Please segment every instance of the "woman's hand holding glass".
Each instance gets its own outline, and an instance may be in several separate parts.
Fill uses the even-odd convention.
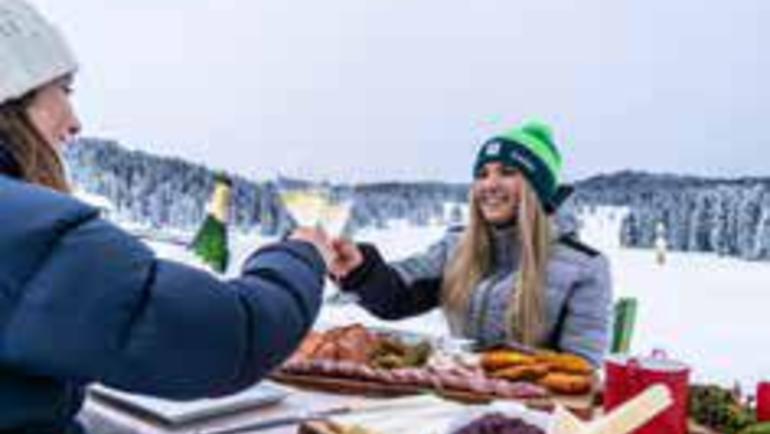
[[[323,259],[328,271],[330,270],[335,261],[335,253],[332,247],[331,241],[326,233],[322,228],[314,227],[299,227],[293,231],[289,238],[293,240],[297,240],[306,242],[312,244],[316,249]]]
[[[364,258],[362,253],[355,243],[349,240],[341,238],[332,240],[331,245],[334,253],[333,260],[329,269],[330,274],[338,280],[344,279],[348,275],[357,268],[363,264]]]
[[[303,181],[295,181],[279,177],[277,184],[281,200],[291,216],[300,227],[295,233],[299,237],[314,244],[324,258],[330,275],[337,280],[345,276],[363,262],[363,257],[357,247],[352,242],[342,239],[343,234],[349,233],[349,222],[354,199],[354,189],[349,186],[332,186],[328,184]],[[328,296],[326,300],[336,304],[345,304],[352,299],[339,291]]]

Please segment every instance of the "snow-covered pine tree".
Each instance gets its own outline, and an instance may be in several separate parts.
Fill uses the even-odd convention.
[[[766,259],[770,258],[770,194],[765,193],[762,200],[761,215],[759,221],[755,244],[757,247],[757,255],[758,259]]]
[[[687,250],[707,252],[713,250],[711,243],[711,235],[714,216],[712,192],[708,190],[695,193],[695,207],[692,209],[689,242],[690,248]]]
[[[633,209],[622,221],[621,225],[620,240],[620,246],[635,247],[638,245],[638,231],[636,219]],[[595,207],[591,206],[589,209],[589,213],[593,214]]]
[[[232,181],[226,174],[218,174],[215,178],[215,188],[204,221],[190,246],[198,256],[216,272],[222,273],[226,271],[229,260],[229,252],[227,236],[227,225],[231,195]]]
[[[450,215],[449,220],[449,224],[453,226],[458,226],[463,224],[464,220],[462,206],[458,203],[454,203],[451,207]]]
[[[715,201],[715,205],[713,219],[710,230],[710,241],[714,252],[721,256],[728,253],[727,226],[729,210],[726,199],[729,197],[729,193],[723,188],[718,188],[714,191]]]
[[[659,265],[663,265],[666,263],[666,259],[668,248],[666,229],[665,225],[662,220],[657,222],[655,231],[656,231],[655,243],[656,257],[656,261]]]
[[[279,208],[276,202],[276,196],[275,187],[272,183],[268,182],[264,184],[261,190],[259,206],[259,218],[260,234],[268,236],[277,235],[279,223],[278,220]]]
[[[761,184],[750,187],[743,195],[738,210],[738,238],[737,242],[738,250],[738,254],[745,259],[757,259],[757,247],[755,243],[758,225],[761,215],[761,200],[764,193],[764,188]]]

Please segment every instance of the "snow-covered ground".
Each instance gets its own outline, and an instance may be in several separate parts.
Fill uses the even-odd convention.
[[[640,303],[632,350],[639,354],[648,354],[654,349],[662,349],[671,356],[693,365],[693,380],[716,382],[731,386],[736,379],[749,391],[759,379],[770,379],[770,263],[750,262],[704,254],[682,253],[669,253],[665,266],[656,264],[654,251],[620,248],[617,241],[619,224],[623,210],[606,208],[584,217],[581,237],[607,254],[611,260],[616,296],[636,296]],[[442,236],[444,229],[440,227],[417,228],[394,222],[388,230],[362,231],[355,236],[357,240],[374,242],[381,248],[387,258],[394,259],[419,251]],[[447,328],[439,311],[408,320],[386,323],[373,318],[355,305],[327,305],[323,309],[318,323],[323,325],[342,324],[358,321],[371,325],[385,325],[401,329],[438,334],[446,333]],[[231,274],[253,248],[270,241],[254,237],[234,237],[232,241],[234,258]],[[162,243],[151,243],[160,255],[195,264],[196,259],[178,246]],[[332,285],[327,285],[327,295],[335,291]]]
[[[585,240],[601,248],[611,260],[616,296],[634,296],[640,303],[632,350],[644,355],[655,349],[663,349],[671,356],[691,364],[696,381],[712,381],[731,386],[735,380],[751,390],[759,379],[770,379],[770,262],[751,262],[709,254],[689,253],[668,253],[665,265],[656,264],[654,250],[628,249],[619,247],[617,237],[622,211],[601,208],[594,216],[582,219],[585,223],[581,234]]]

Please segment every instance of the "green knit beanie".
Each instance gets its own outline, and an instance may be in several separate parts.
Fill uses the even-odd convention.
[[[478,178],[485,164],[492,162],[498,162],[521,171],[530,183],[547,211],[552,212],[563,199],[559,185],[562,165],[562,158],[554,143],[552,131],[548,125],[542,122],[532,121],[510,130],[487,141],[478,152],[474,168],[474,178]]]

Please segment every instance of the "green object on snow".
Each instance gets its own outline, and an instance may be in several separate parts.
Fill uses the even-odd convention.
[[[204,221],[194,239],[191,248],[196,254],[216,272],[222,273],[226,271],[229,261],[228,237],[227,228],[232,182],[225,174],[219,174],[215,179],[215,189]]]
[[[223,273],[226,271],[229,260],[229,252],[227,238],[227,226],[209,213],[193,241],[192,248],[195,253],[216,272]]]
[[[614,310],[614,316],[613,335],[611,347],[611,352],[616,353],[627,354],[630,350],[631,343],[633,332],[635,326],[638,301],[634,298],[622,298],[617,301]]]

